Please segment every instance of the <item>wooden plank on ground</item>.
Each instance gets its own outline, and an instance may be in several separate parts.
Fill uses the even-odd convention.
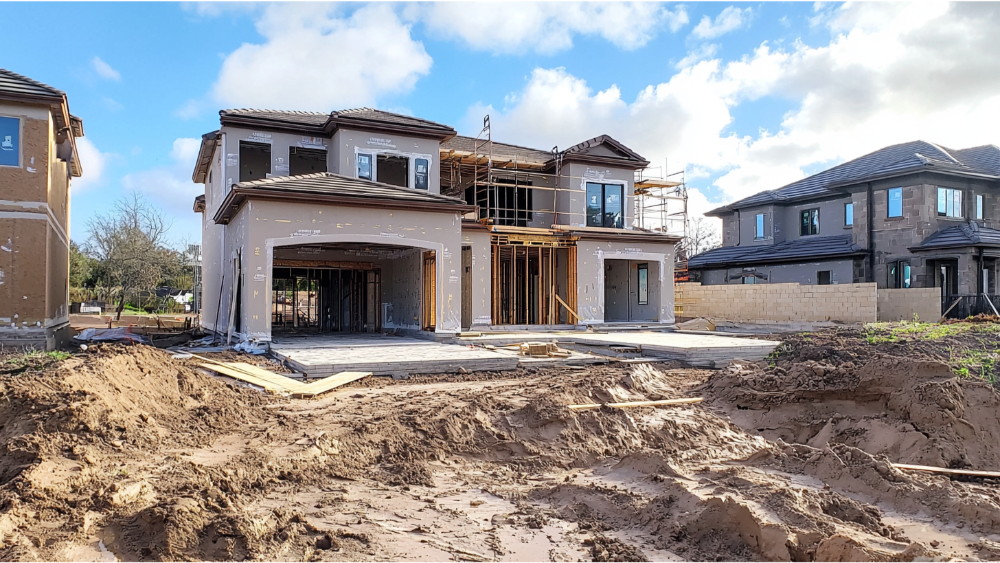
[[[243,381],[263,388],[269,391],[284,392],[289,392],[289,390],[283,386],[257,377],[239,370],[220,365],[209,363],[201,363],[200,366],[235,379]]]
[[[599,409],[603,406],[615,408],[650,407],[663,406],[669,406],[700,403],[705,399],[700,398],[686,398],[651,401],[644,401],[617,403],[593,404],[568,405],[568,408],[572,410],[588,410]]]
[[[314,396],[331,390],[357,380],[373,375],[372,372],[343,372],[303,385],[293,393],[293,396],[298,397]]]
[[[943,468],[930,466],[903,464],[899,464],[893,463],[892,466],[900,470],[918,471],[936,473],[950,475],[957,475],[992,478],[1000,478],[1000,472],[971,470],[953,469]]]
[[[235,362],[230,363],[224,363],[223,366],[232,369],[238,370],[261,379],[286,387],[288,390],[293,391],[305,385],[304,383],[274,372],[269,371],[250,364]]]

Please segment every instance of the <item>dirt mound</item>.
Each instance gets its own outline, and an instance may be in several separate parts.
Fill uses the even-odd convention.
[[[728,410],[738,425],[759,431],[765,438],[821,448],[827,443],[844,443],[874,454],[885,454],[895,462],[955,468],[988,468],[1000,465],[1000,393],[983,381],[956,377],[949,366],[943,363],[880,355],[862,365],[846,362],[836,366],[812,361],[795,364],[789,367],[769,366],[763,369],[753,364],[735,364],[713,376],[702,389]]]

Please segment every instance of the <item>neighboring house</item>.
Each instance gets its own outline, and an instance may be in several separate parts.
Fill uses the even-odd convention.
[[[5,69],[0,69],[0,344],[50,349],[69,338],[68,302],[70,179],[82,174],[75,138],[83,136],[83,125],[80,119],[70,114],[66,93]]]
[[[707,213],[723,220],[723,246],[691,258],[687,264],[703,284],[795,282],[805,284],[876,282],[879,288],[909,288],[940,287],[943,297],[996,292],[997,261],[1000,255],[1000,148],[990,145],[954,150],[920,140],[887,147],[777,189],[757,194]]]
[[[205,185],[205,195],[196,198],[195,211],[203,213],[203,327],[241,339],[270,340],[273,331],[294,330],[452,334],[475,326],[596,324],[619,321],[673,323],[673,247],[678,237],[633,229],[634,173],[649,162],[606,135],[561,151],[544,151],[458,136],[451,127],[422,119],[365,108],[324,113],[241,109],[220,111],[221,129],[204,135],[192,180]]]

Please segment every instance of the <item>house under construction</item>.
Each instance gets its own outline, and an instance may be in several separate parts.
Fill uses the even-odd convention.
[[[649,161],[605,134],[563,150],[544,151],[492,141],[488,116],[478,137],[459,136],[451,127],[421,119],[365,108],[328,113],[257,110],[222,110],[220,129],[204,135],[192,179],[205,185],[205,194],[195,200],[195,211],[203,214],[203,326],[242,340],[268,341],[281,331],[434,333],[441,336],[471,329],[532,325],[548,327],[626,322],[673,323],[674,246],[683,233],[687,197],[682,182],[649,177]]]

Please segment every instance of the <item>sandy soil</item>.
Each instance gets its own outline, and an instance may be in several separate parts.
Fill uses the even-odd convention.
[[[800,339],[772,361],[708,371],[661,364],[633,364],[414,377],[408,380],[368,379],[310,401],[275,397],[214,378],[192,362],[149,347],[104,345],[43,368],[0,377],[0,560],[419,560],[590,561],[699,560],[891,561],[1000,559],[1000,494],[994,482],[972,482],[898,471],[889,462],[992,469],[1000,465],[1000,397],[987,382],[953,376],[953,367],[913,353],[896,353],[841,334],[835,348],[819,335],[812,343]],[[570,411],[565,405],[684,397],[705,396],[705,403],[675,407]]]

